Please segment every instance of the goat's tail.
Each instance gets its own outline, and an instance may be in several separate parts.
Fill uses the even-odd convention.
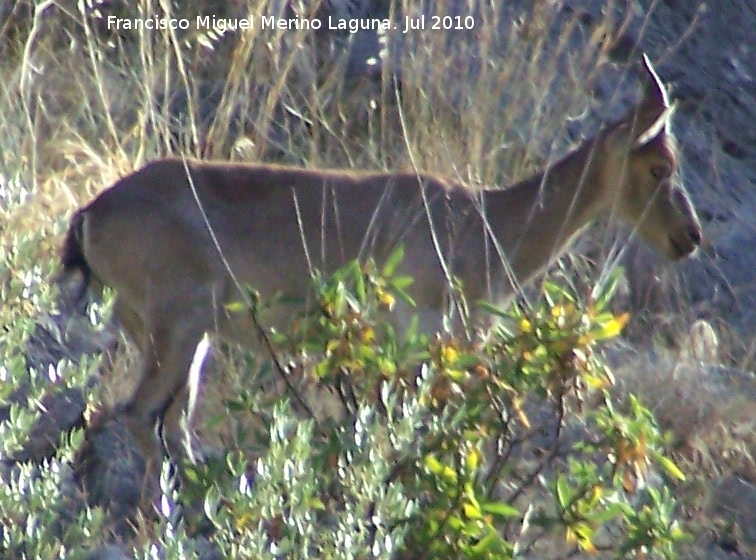
[[[72,217],[60,251],[61,270],[55,279],[65,297],[67,305],[76,310],[83,311],[88,302],[87,294],[92,278],[92,271],[86,258],[83,246],[83,238],[84,212],[80,208]],[[75,287],[71,288],[72,278],[79,277],[75,283]]]

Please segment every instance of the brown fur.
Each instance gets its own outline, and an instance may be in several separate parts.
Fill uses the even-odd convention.
[[[209,331],[258,349],[257,332],[246,315],[228,315],[224,305],[242,298],[236,282],[254,287],[264,299],[278,294],[307,297],[312,268],[328,274],[351,259],[373,257],[380,263],[401,243],[406,251],[401,272],[416,278],[411,291],[424,330],[439,329],[452,277],[460,280],[468,303],[484,298],[503,303],[565,250],[571,239],[597,216],[616,214],[668,258],[679,259],[693,252],[701,241],[700,225],[685,190],[677,181],[675,155],[666,125],[670,115],[665,91],[648,64],[649,85],[643,100],[628,117],[609,126],[542,173],[505,189],[485,189],[476,193],[453,180],[415,173],[366,173],[312,170],[264,165],[201,162],[166,159],[153,162],[117,182],[75,215],[63,249],[64,268],[82,270],[85,277],[116,288],[115,318],[143,350],[144,374],[127,408],[133,428],[149,441],[157,419],[163,418],[169,452],[180,454],[183,440],[179,419],[190,394],[188,371],[199,340]],[[282,305],[274,309],[264,326],[285,328],[293,310]],[[404,322],[407,311],[396,320]]]

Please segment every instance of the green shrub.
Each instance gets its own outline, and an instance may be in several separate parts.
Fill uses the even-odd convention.
[[[394,275],[400,250],[380,270],[373,262],[351,263],[330,278],[314,277],[316,305],[295,321],[290,331],[269,333],[275,359],[260,366],[261,373],[276,372],[289,378],[287,393],[275,398],[256,390],[243,375],[228,373],[240,383],[235,397],[224,404],[229,415],[255,415],[267,429],[255,431],[241,425],[236,444],[224,454],[188,468],[186,479],[178,491],[165,484],[161,520],[146,523],[133,545],[147,559],[159,553],[167,558],[202,557],[193,536],[204,533],[227,557],[236,558],[484,558],[555,557],[575,551],[602,552],[619,557],[673,558],[675,543],[685,537],[675,517],[673,493],[659,475],[679,480],[683,475],[664,453],[664,440],[650,412],[633,396],[626,406],[613,401],[607,390],[613,376],[596,351],[597,344],[618,334],[627,319],[607,311],[615,280],[611,279],[583,301],[557,286],[546,284],[542,298],[527,311],[516,306],[506,312],[484,304],[499,324],[482,339],[419,334],[415,323],[398,333],[388,320],[397,301],[412,303],[404,291],[412,279]],[[82,436],[77,434],[73,443],[65,439],[56,456],[42,466],[14,466],[0,497],[4,552],[23,550],[28,558],[76,557],[110,539],[100,509],[69,509],[71,486],[63,475]],[[39,411],[32,400],[12,406],[10,420],[2,424],[6,456],[22,443]],[[329,394],[339,406],[339,417],[324,417],[312,411],[309,386],[317,386],[315,400]],[[10,386],[26,377],[23,363],[6,344],[3,349]],[[67,382],[85,386],[91,365],[84,364]],[[241,306],[231,311],[265,314],[259,301],[251,310]],[[293,364],[284,369],[282,355],[293,356]]]
[[[429,339],[412,326],[400,335],[385,319],[396,299],[409,300],[403,290],[411,280],[393,275],[399,252],[380,270],[372,263],[352,263],[328,279],[314,278],[317,302],[288,334],[273,333],[276,345],[301,358],[299,369],[315,383],[331,388],[342,406],[343,418],[324,420],[314,413],[307,422],[296,420],[287,401],[265,411],[258,396],[244,394],[229,405],[266,416],[269,429],[261,456],[249,462],[233,451],[220,468],[225,476],[197,477],[204,485],[205,509],[214,527],[217,541],[230,557],[297,557],[516,558],[547,543],[590,552],[609,551],[618,556],[674,558],[674,544],[684,536],[674,517],[675,499],[656,473],[682,479],[682,472],[663,454],[664,441],[650,412],[631,396],[627,410],[614,403],[606,389],[612,382],[611,373],[594,350],[598,342],[618,335],[627,319],[606,310],[617,276],[583,302],[556,286],[546,285],[543,297],[531,311],[503,311],[487,306],[502,322],[485,340],[472,342],[448,336]],[[291,382],[288,398],[304,404],[308,400]],[[252,313],[265,313],[259,305]]]

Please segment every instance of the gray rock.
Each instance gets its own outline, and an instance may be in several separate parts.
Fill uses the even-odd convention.
[[[112,521],[114,534],[124,538],[132,536],[145,485],[155,486],[158,482],[145,480],[145,462],[135,439],[121,419],[116,416],[103,419],[88,429],[85,442],[77,454],[75,469],[77,479],[91,506],[103,506],[107,511]]]
[[[731,477],[718,484],[711,499],[710,507],[712,512],[729,519],[736,519],[742,528],[744,537],[751,547],[756,547],[756,510],[753,506],[756,502],[756,487],[742,479],[735,477]]]
[[[108,545],[93,551],[84,558],[87,560],[133,560],[134,556],[127,551],[126,548],[118,545]]]
[[[30,461],[38,463],[53,456],[57,450],[61,435],[84,425],[84,412],[86,408],[86,399],[83,389],[76,387],[72,387],[54,391],[47,394],[39,404],[40,414],[29,433],[29,439],[22,449],[13,455],[11,461],[22,462]]]
[[[652,2],[645,0],[641,3],[647,11],[656,6],[648,15],[648,24],[638,44],[654,56],[665,56],[659,70],[674,87],[675,95],[681,99],[681,114],[675,121],[686,169],[685,177],[704,221],[704,231],[719,255],[717,259],[704,257],[683,266],[682,277],[693,302],[698,302],[705,315],[719,315],[747,337],[756,335],[756,249],[756,188],[756,58],[752,38],[756,15],[752,1],[740,0],[703,7],[703,2]]]
[[[87,317],[72,310],[64,310],[59,313],[45,314],[35,319],[35,328],[26,343],[24,350],[27,366],[39,372],[47,371],[50,366],[55,367],[61,360],[67,360],[78,364],[82,357],[97,354],[113,347],[117,336],[107,330],[99,330],[94,328]]]

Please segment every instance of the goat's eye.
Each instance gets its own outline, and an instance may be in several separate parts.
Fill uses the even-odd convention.
[[[666,164],[656,164],[651,166],[651,174],[656,180],[661,181],[667,179],[672,174],[672,169],[670,165]]]

